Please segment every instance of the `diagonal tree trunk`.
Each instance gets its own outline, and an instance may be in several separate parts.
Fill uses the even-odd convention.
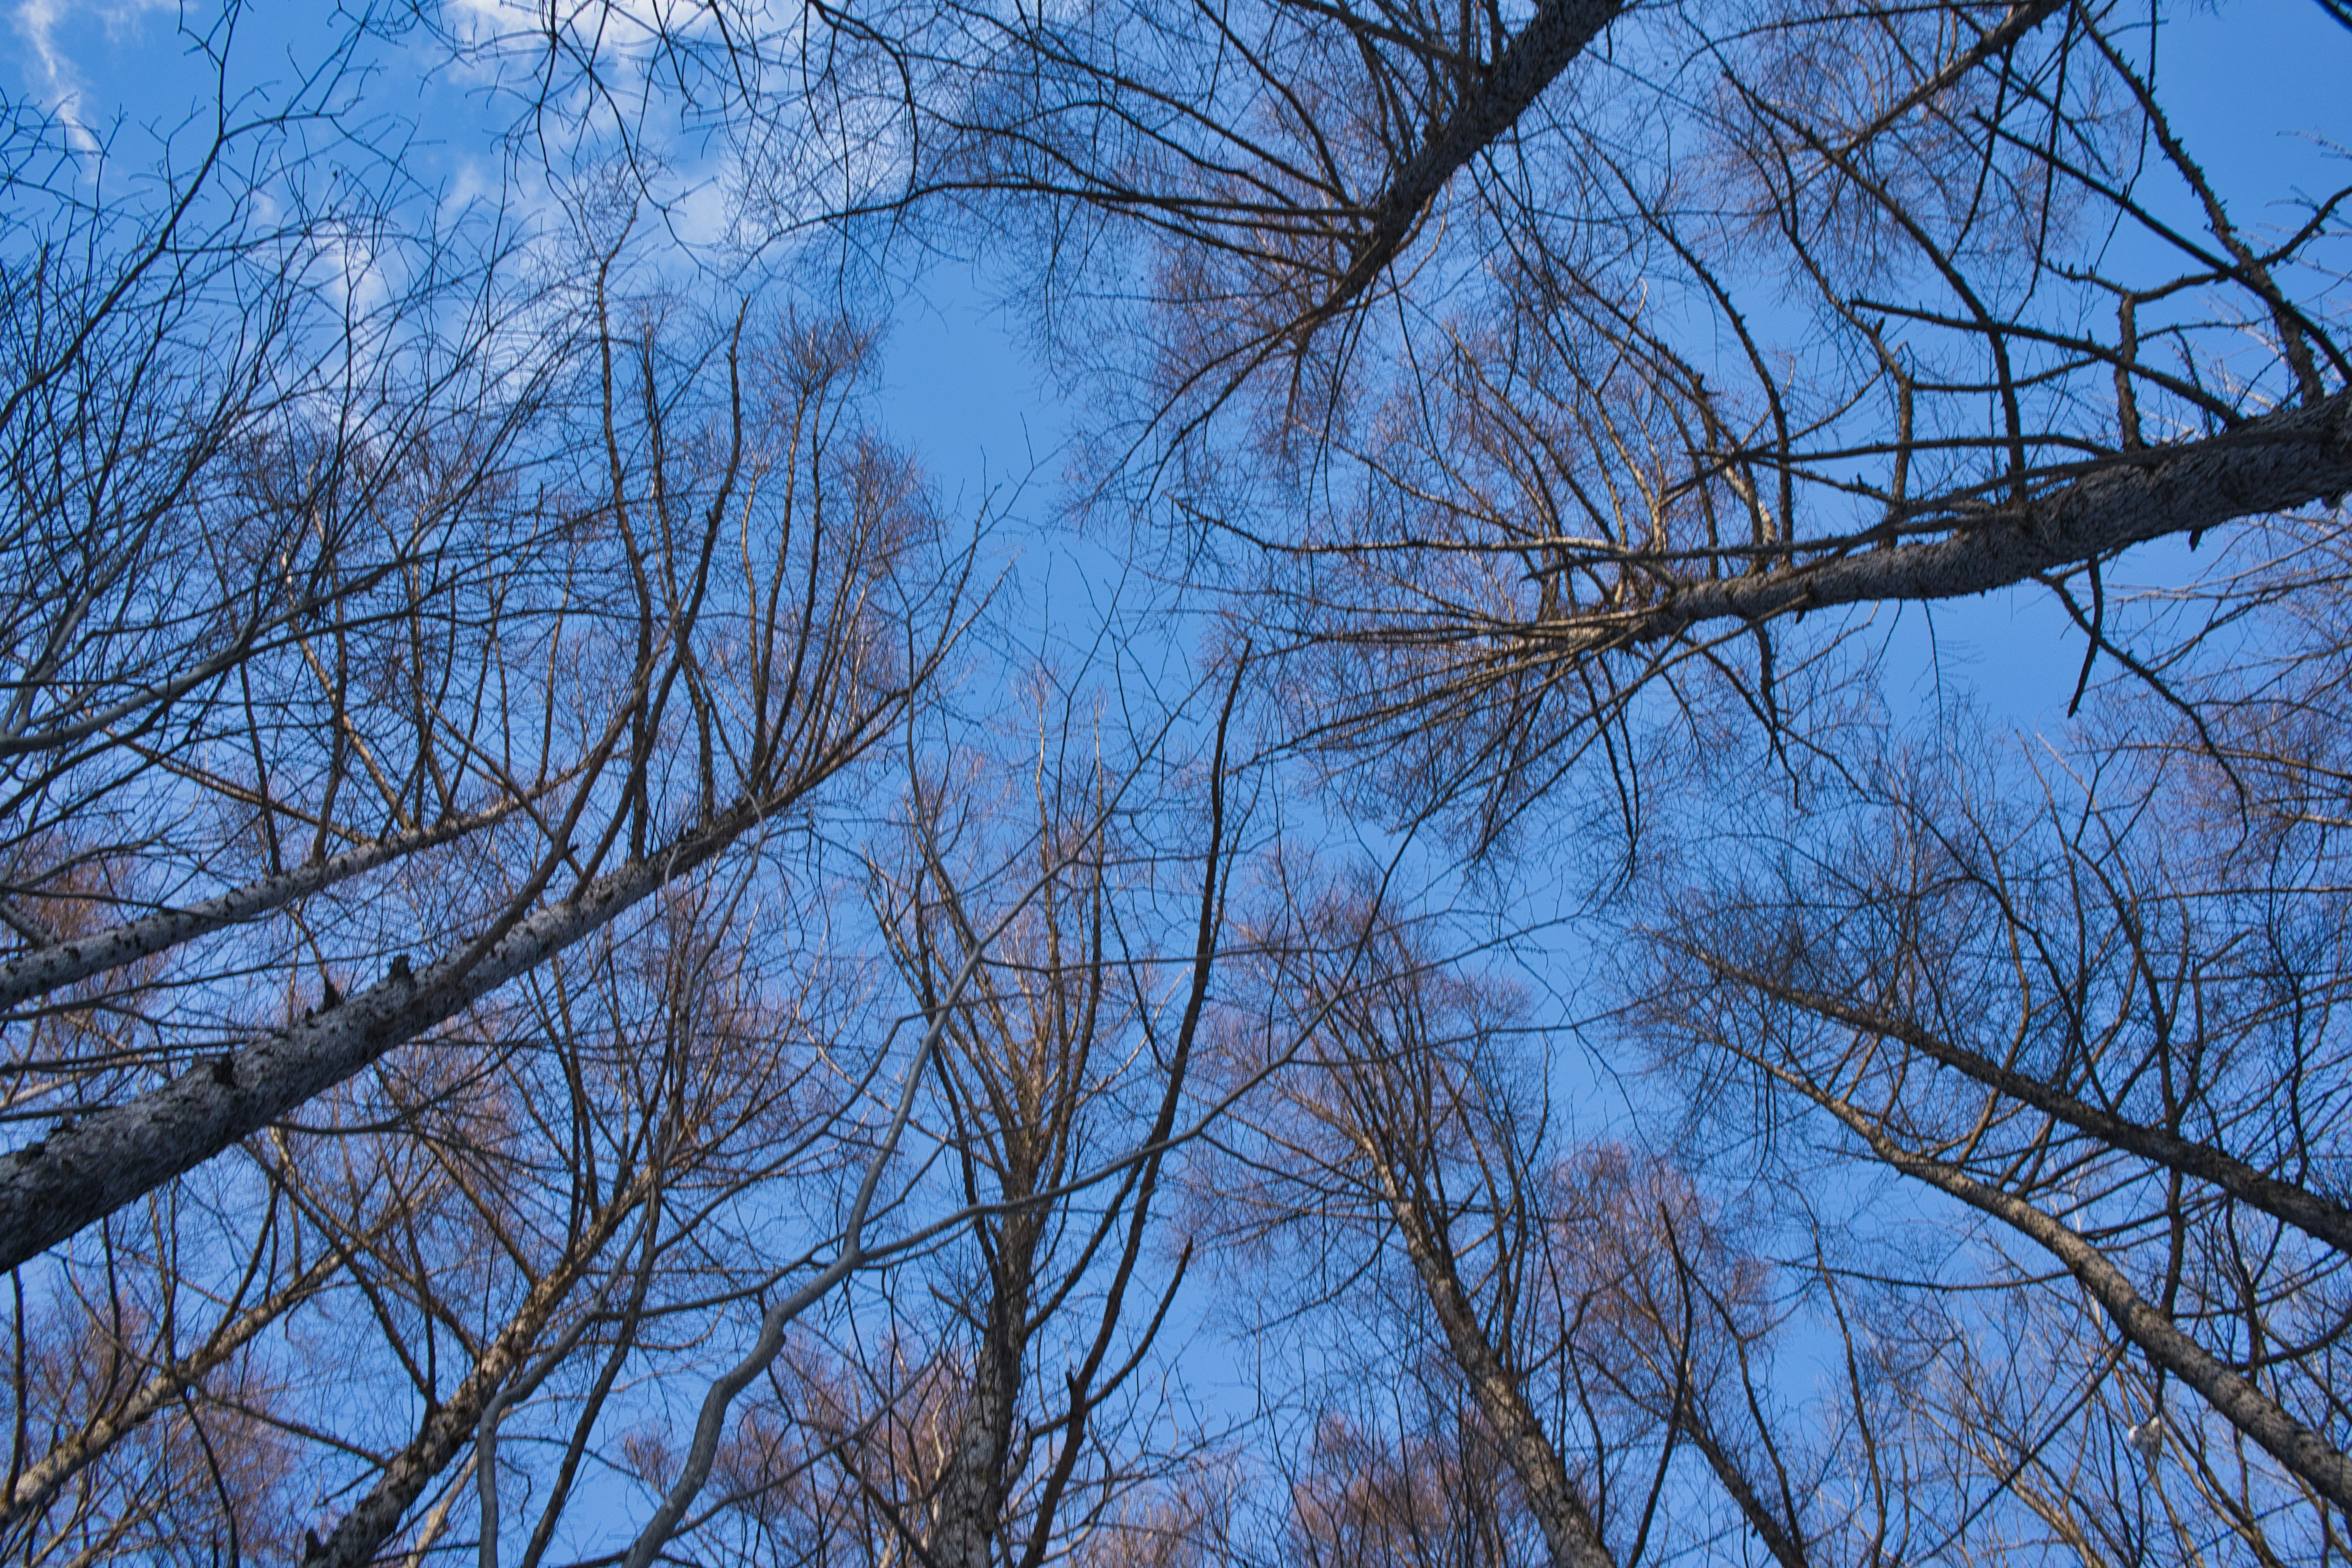
[[[329,1253],[280,1289],[226,1321],[195,1352],[160,1369],[117,1407],[98,1416],[24,1469],[0,1512],[1,1531],[43,1508],[66,1484],[159,1412],[178,1402],[184,1391],[199,1386],[206,1376],[285,1314],[317,1292],[346,1262],[340,1254]]]
[[[594,879],[567,898],[526,915],[487,946],[478,940],[426,968],[412,973],[404,955],[394,960],[386,977],[333,1011],[315,1016],[201,1067],[137,1099],[91,1114],[0,1160],[0,1268],[13,1268],[169,1181],[363,1069],[392,1049],[453,1018],[474,1002],[603,928],[656,890],[698,868],[847,762],[874,732],[870,724],[832,752],[789,791],[757,802],[744,800],[646,855]]]
[[[1461,168],[1507,132],[1541,94],[1623,8],[1623,0],[1541,0],[1533,16],[1441,121],[1430,127],[1419,147],[1396,171],[1380,197],[1365,211],[1366,225],[1352,245],[1349,264],[1327,294],[1299,322],[1294,333],[1301,341],[1344,310],[1393,263],[1411,239],[1425,210]]]
[[[1971,1177],[1956,1165],[1908,1150],[1883,1131],[1871,1117],[1844,1100],[1783,1069],[1773,1068],[1774,1075],[1828,1111],[1857,1135],[1886,1164],[2005,1224],[2051,1253],[2101,1306],[2119,1331],[2156,1364],[2198,1392],[2219,1415],[2337,1508],[2352,1511],[2352,1460],[2179,1328],[2168,1312],[2141,1296],[2120,1268],[2090,1240],[2034,1204]]]
[[[1443,1237],[1384,1152],[1367,1138],[1362,1147],[1374,1164],[1383,1196],[1456,1364],[1464,1375],[1482,1415],[1492,1427],[1543,1531],[1553,1568],[1615,1568],[1614,1562],[1556,1446],[1545,1433],[1528,1399],[1523,1378],[1488,1337]]]
[[[1721,1486],[1781,1568],[1811,1568],[1801,1542],[1795,1536],[1780,1512],[1768,1505],[1737,1459],[1724,1447],[1707,1416],[1686,1405],[1679,1419],[1681,1429],[1698,1450]]]
[[[1828,559],[1746,574],[1669,583],[1653,604],[1571,613],[1561,619],[1528,624],[1519,633],[1540,654],[1575,656],[1664,640],[1714,620],[1759,622],[1811,609],[1864,603],[1927,601],[1979,595],[2088,563],[2128,546],[2340,497],[2352,488],[2352,392],[2340,392],[2321,401],[2256,417],[2219,435],[2132,454],[2070,484],[2022,502],[1987,507],[1933,541],[1843,552]]]
[[[541,1277],[446,1402],[430,1405],[415,1438],[389,1460],[370,1491],[338,1522],[317,1553],[305,1559],[309,1568],[363,1568],[398,1531],[403,1518],[427,1487],[468,1444],[497,1394],[520,1372],[575,1288],[594,1265],[625,1217],[644,1200],[653,1185],[650,1175],[643,1173],[596,1212],[558,1265]]]
[[[1831,996],[1772,980],[1763,974],[1700,951],[1690,953],[1718,975],[1831,1022],[1897,1042],[2008,1097],[2089,1134],[2109,1145],[2204,1182],[2341,1251],[2352,1254],[2352,1212],[2324,1195],[2263,1173],[2210,1144],[2124,1118],[1904,1020]]]
[[[161,910],[92,934],[21,952],[0,963],[0,1011],[5,1011],[69,984],[277,910],[416,851],[442,845],[511,815],[518,804],[505,802],[493,809],[425,828],[387,836],[329,857],[241,886],[184,909]]]

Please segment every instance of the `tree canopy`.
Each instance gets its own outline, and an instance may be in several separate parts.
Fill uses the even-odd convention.
[[[925,1568],[1547,1568],[2321,1564],[2352,1547],[2352,1046],[2333,1008],[2351,995],[2352,183],[2344,152],[2352,26],[2338,2],[1645,0],[381,0],[331,8],[25,5],[0,135],[0,1229],[11,1336],[0,1554],[33,1568],[118,1562]],[[904,347],[950,309],[1036,388],[1034,406],[914,418],[909,384],[961,368]],[[2008,617],[2037,695],[1973,686],[1943,631]],[[1052,435],[967,476],[968,425],[1012,412]]]

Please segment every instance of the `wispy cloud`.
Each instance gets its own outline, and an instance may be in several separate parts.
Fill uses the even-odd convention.
[[[28,47],[30,84],[56,113],[76,144],[93,151],[98,142],[87,121],[86,88],[77,65],[59,36],[68,21],[98,19],[110,37],[117,37],[148,15],[174,8],[174,0],[18,0],[15,15],[15,27]]]

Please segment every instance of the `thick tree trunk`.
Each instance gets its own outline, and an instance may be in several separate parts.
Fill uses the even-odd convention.
[[[1005,1474],[1027,1341],[1038,1225],[1035,1214],[1023,1208],[1010,1215],[999,1240],[989,1307],[940,1499],[928,1554],[935,1568],[990,1568],[993,1543],[1001,1529],[1010,1479]]]
[[[489,812],[359,845],[344,852],[251,882],[182,910],[164,910],[89,935],[18,953],[0,965],[0,1012],[68,985],[274,910],[415,851],[447,842],[509,816],[515,807],[508,804]]]
[[[1935,541],[1858,551],[1813,563],[1759,573],[1673,584],[1653,603],[1631,608],[1600,608],[1525,626],[1520,635],[1545,651],[1580,654],[1663,640],[1713,620],[1759,622],[1811,609],[1864,603],[1932,600],[1977,595],[2082,564],[2130,545],[2339,497],[2352,489],[2352,391],[2252,419],[2222,434],[2116,458],[2112,466],[2024,503],[1990,506]]]
[[[601,877],[569,898],[525,917],[484,952],[466,948],[412,975],[404,954],[383,980],[344,1003],[204,1066],[126,1104],[99,1110],[0,1160],[0,1269],[11,1268],[169,1181],[363,1069],[396,1047],[450,1019],[482,996],[605,925],[660,887],[710,860],[762,817],[761,807],[743,802],[661,849]]]

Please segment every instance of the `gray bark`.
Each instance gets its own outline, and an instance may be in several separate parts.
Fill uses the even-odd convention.
[[[15,1267],[173,1178],[363,1069],[397,1046],[451,1018],[479,998],[604,926],[660,887],[719,854],[765,815],[754,803],[740,803],[656,853],[626,864],[521,920],[485,951],[474,943],[411,975],[401,960],[385,978],[338,1007],[280,1030],[125,1104],[98,1110],[0,1160],[0,1270]]]
[[[509,815],[515,807],[506,804],[493,811],[362,844],[341,853],[248,883],[182,910],[163,910],[88,936],[21,952],[0,963],[0,1011],[6,1011],[67,985],[278,909],[412,852],[445,843]]]
[[[1660,641],[1717,619],[1759,622],[1805,610],[1863,603],[1930,600],[1974,595],[2084,563],[2131,545],[2340,497],[2352,488],[2352,391],[2252,419],[2221,435],[2128,455],[2092,475],[2022,503],[1990,506],[1934,541],[1858,551],[1825,560],[1753,574],[1674,584],[1650,605],[1576,612],[1559,621],[1529,625],[1521,634],[1549,650],[1578,654]]]
[[[732,1402],[780,1353],[788,1326],[867,1262],[865,1228],[874,1200],[912,1113],[929,1063],[989,946],[1029,900],[1025,894],[982,941],[975,944],[932,1016],[909,1067],[890,1121],[866,1170],[841,1231],[841,1249],[835,1259],[799,1289],[767,1310],[751,1351],[708,1389],[681,1473],[624,1557],[624,1568],[649,1568],[683,1521],[710,1473]]]
[[[987,1315],[974,1361],[971,1384],[957,1427],[928,1552],[935,1568],[990,1568],[992,1544],[1000,1530],[1007,1489],[1005,1468],[1027,1342],[1028,1313],[1040,1220],[1033,1209],[1022,1208],[1009,1215],[999,1240]]]

